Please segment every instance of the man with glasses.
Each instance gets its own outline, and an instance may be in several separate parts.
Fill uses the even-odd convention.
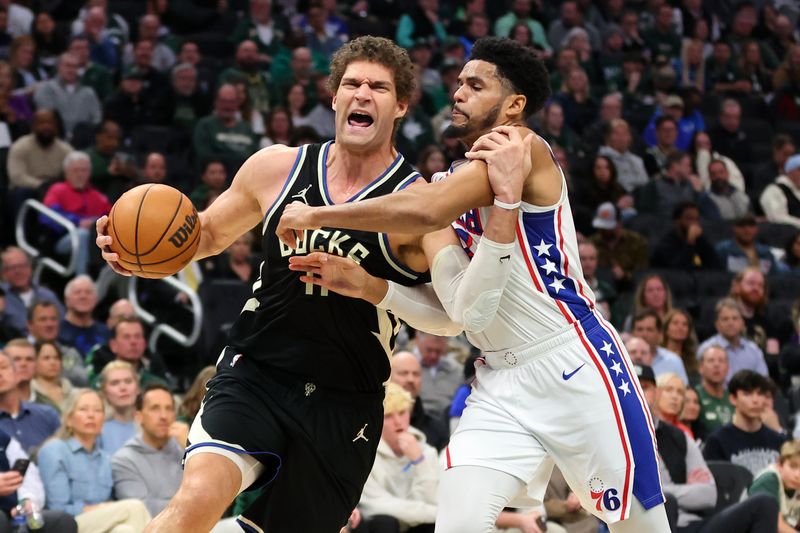
[[[58,309],[61,317],[64,313],[63,306],[55,294],[48,289],[32,282],[32,267],[31,260],[23,250],[13,246],[5,249],[0,256],[0,272],[2,280],[0,286],[6,293],[5,312],[8,324],[20,331],[27,333],[27,311],[36,301],[49,301],[54,303]]]

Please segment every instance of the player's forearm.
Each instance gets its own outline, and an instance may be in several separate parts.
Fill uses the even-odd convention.
[[[332,227],[384,233],[425,234],[445,227],[470,207],[465,208],[461,211],[461,206],[451,207],[422,192],[429,186],[420,186],[377,198],[315,209],[310,212],[312,227]]]
[[[415,329],[439,336],[454,336],[460,334],[463,329],[461,324],[451,319],[430,284],[408,287],[380,280],[384,285],[375,285],[379,288],[374,289],[372,299],[383,291],[383,295],[377,303],[373,302],[377,307],[391,312]]]
[[[217,255],[225,249],[224,244],[220,240],[213,227],[206,212],[202,212],[198,214],[200,227],[200,242],[197,250],[192,260],[197,261],[212,256]]]
[[[519,213],[518,209],[505,209],[498,207],[493,207],[489,220],[483,236],[497,243],[510,243],[516,241],[516,228],[519,217]]]

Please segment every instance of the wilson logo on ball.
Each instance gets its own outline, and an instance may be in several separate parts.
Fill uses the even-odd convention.
[[[183,246],[192,234],[197,224],[198,217],[196,213],[185,217],[185,221],[171,237],[169,237],[169,240],[177,249]]]

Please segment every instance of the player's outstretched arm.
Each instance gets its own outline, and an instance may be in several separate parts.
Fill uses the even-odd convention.
[[[494,195],[488,181],[486,165],[481,161],[472,161],[458,168],[456,177],[451,176],[436,183],[424,184],[378,198],[326,207],[310,207],[300,203],[294,203],[287,206],[282,216],[276,232],[279,238],[293,249],[296,245],[296,231],[326,227],[334,227],[377,232],[422,235],[445,227],[462,214],[472,208],[489,205],[493,202]]]
[[[204,211],[199,214],[202,227],[201,239],[195,260],[218,254],[225,250],[238,238],[260,222],[267,208],[277,196],[296,156],[298,149],[282,146],[260,150],[247,159],[237,172],[230,187],[224,192]]]
[[[478,158],[486,161],[489,171],[489,179],[497,198],[506,198],[492,208],[488,223],[472,261],[468,260],[451,230],[445,229],[422,237],[422,246],[429,261],[434,289],[451,319],[463,325],[466,331],[476,333],[484,330],[494,319],[504,290],[510,276],[516,239],[516,229],[519,217],[518,209],[525,183],[531,171],[531,147],[534,137],[531,133],[524,140],[515,127],[501,127],[479,139],[468,154],[469,158]]]
[[[382,309],[388,310],[416,329],[440,336],[455,336],[462,332],[462,326],[450,319],[430,284],[408,287],[373,276],[351,259],[321,252],[313,252],[305,256],[292,256],[289,260],[291,270],[304,273],[300,278],[301,282],[320,286],[344,296],[363,299]]]

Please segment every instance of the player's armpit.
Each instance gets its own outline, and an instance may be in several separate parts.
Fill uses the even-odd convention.
[[[237,239],[260,222],[267,208],[273,203],[286,179],[297,154],[297,148],[287,148],[282,146],[271,150],[267,149],[261,150],[247,159],[237,172],[230,187],[226,190],[204,211],[199,214],[203,230],[199,247],[194,259],[196,260],[221,253]]]

